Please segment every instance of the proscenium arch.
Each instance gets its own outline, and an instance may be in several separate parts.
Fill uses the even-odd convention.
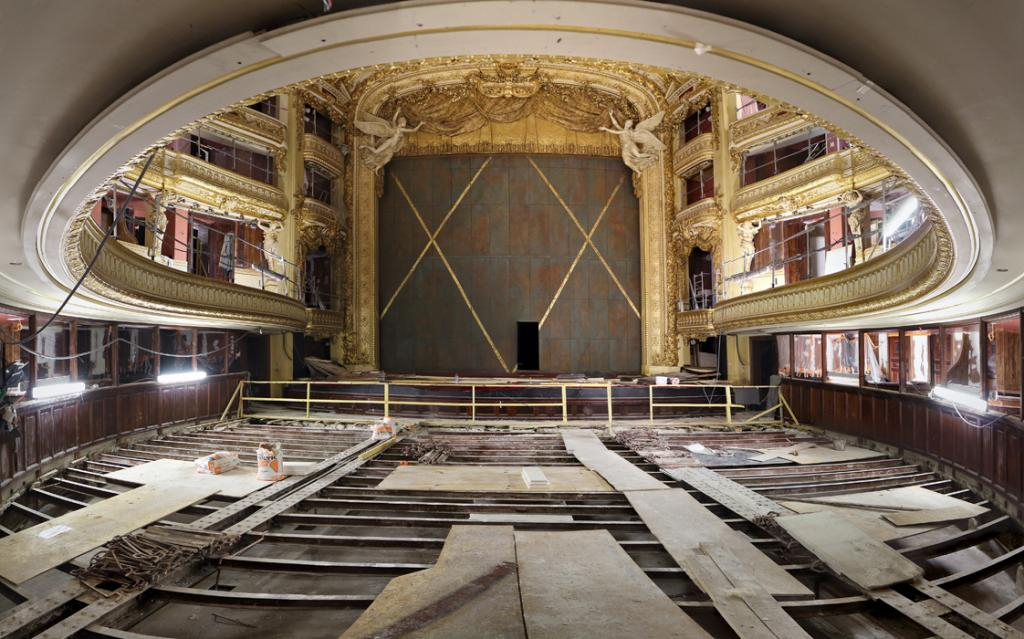
[[[668,239],[669,221],[672,215],[671,178],[671,151],[660,153],[658,161],[642,174],[636,188],[639,205],[641,289],[640,301],[642,348],[641,367],[648,372],[652,366],[671,366],[674,362],[674,307],[676,275],[671,265],[675,257]],[[352,254],[350,258],[352,285],[349,312],[354,347],[360,351],[351,358],[351,363],[375,368],[379,365],[378,228],[379,180],[384,179],[363,163],[361,138],[352,141],[349,166],[345,168],[351,175]],[[376,113],[385,101],[395,95],[402,95],[400,87],[415,86],[456,69],[467,71],[488,64],[487,60],[461,62],[453,68],[439,63],[381,79],[359,90],[349,117],[364,113]],[[665,104],[655,92],[639,83],[592,66],[600,61],[580,59],[571,70],[574,75],[601,81],[607,88],[620,93],[645,117],[665,108]],[[554,73],[561,67],[568,72],[568,62],[542,59],[534,61],[539,67]],[[495,55],[500,59],[515,62],[534,62],[523,56]]]
[[[993,242],[991,217],[976,184],[947,146],[906,108],[844,66],[798,44],[754,27],[702,12],[652,4],[556,1],[530,4],[495,0],[469,3],[413,2],[335,14],[259,35],[246,34],[196,54],[146,82],[102,113],[66,148],[34,190],[20,230],[31,274],[19,288],[0,281],[11,302],[30,308],[46,307],[74,282],[62,254],[64,232],[78,208],[103,181],[156,140],[212,112],[262,92],[348,68],[462,54],[556,54],[619,60],[704,75],[774,97],[825,119],[870,145],[908,173],[944,214],[956,246],[952,275],[930,294],[929,301],[949,303],[967,292],[949,298],[972,273],[987,271]],[[112,308],[91,295],[69,304],[68,312],[85,317],[109,317]],[[698,56],[693,47],[700,40],[712,48]],[[33,286],[45,290],[33,296]]]

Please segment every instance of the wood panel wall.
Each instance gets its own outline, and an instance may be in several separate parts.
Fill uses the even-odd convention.
[[[76,397],[24,402],[18,405],[19,438],[0,434],[0,489],[24,473],[32,471],[49,461],[91,445],[123,435],[173,423],[219,416],[245,373],[214,375],[198,382],[163,386],[154,382],[93,389]]]
[[[388,372],[508,374],[517,361],[517,321],[539,322],[548,314],[539,331],[541,372],[632,373],[640,371],[641,323],[626,297],[639,309],[641,304],[639,205],[632,188],[630,173],[619,158],[537,155],[500,155],[492,156],[441,156],[396,158],[388,165],[379,212],[380,355],[382,366]],[[431,247],[406,279],[428,241],[424,226],[433,234],[455,204],[459,203],[435,238],[446,259]],[[600,256],[589,246],[579,254],[585,240],[576,223],[590,233]],[[485,338],[476,320],[486,328],[494,347]],[[494,350],[498,351],[509,370],[504,370]],[[449,266],[459,280],[458,287],[449,272]],[[581,257],[565,281],[578,253]],[[616,284],[604,264],[615,274]]]
[[[927,457],[993,494],[999,504],[1012,516],[1020,520],[1024,514],[1024,476],[1021,471],[1024,466],[1024,424],[1011,417],[976,416],[966,413],[958,414],[954,408],[920,396],[800,380],[784,379],[781,390],[800,421],[806,423],[886,444]]]

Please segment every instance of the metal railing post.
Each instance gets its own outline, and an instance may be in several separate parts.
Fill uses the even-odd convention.
[[[567,398],[566,387],[563,383],[561,386],[562,414],[562,419],[563,423],[568,423],[567,410]]]
[[[654,416],[653,411],[654,407],[653,400],[653,392],[654,384],[649,385],[649,421],[653,423]]]
[[[725,385],[726,411],[726,421],[728,425],[732,425],[732,402],[731,385]]]
[[[389,384],[386,382],[384,382],[383,410],[385,418],[389,417]]]
[[[309,418],[311,414],[311,408],[310,404],[311,400],[311,382],[307,381],[306,403],[306,417]]]
[[[241,395],[239,396],[238,407],[237,415],[238,419],[242,419],[243,415],[243,408],[244,400],[247,390],[248,384],[248,380],[241,380],[240,384],[242,388]]]
[[[475,422],[476,418],[476,387],[474,383],[471,388],[471,420]]]
[[[608,420],[610,426],[613,419],[613,410],[612,391],[612,387],[610,382],[608,382],[606,387],[607,397],[607,406]]]

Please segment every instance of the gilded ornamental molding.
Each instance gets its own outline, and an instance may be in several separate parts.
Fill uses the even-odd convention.
[[[775,105],[732,123],[729,128],[730,152],[737,158],[745,150],[762,143],[784,136],[793,134],[802,129],[813,125],[804,115],[783,105]]]
[[[164,149],[161,153],[163,166],[155,166],[143,177],[143,184],[156,190],[163,190],[170,198],[179,197],[202,206],[209,206],[226,213],[278,222],[285,217],[287,207],[283,191],[274,186],[253,180],[186,154]],[[134,167],[124,174],[130,180],[136,180],[142,167]]]
[[[108,299],[157,313],[187,316],[191,319],[206,318],[245,325],[294,330],[303,330],[308,323],[302,302],[281,295],[232,283],[215,280],[170,268],[159,262],[147,259],[118,242],[107,242],[85,281],[86,288]],[[65,238],[64,253],[65,261],[74,277],[80,277],[87,263],[95,256],[104,233],[90,217],[82,216],[74,220]]]
[[[672,238],[678,244],[680,256],[686,256],[694,246],[712,253],[717,253],[721,243],[722,212],[715,198],[708,197],[700,200],[676,213],[672,226]]]
[[[345,316],[342,311],[311,308],[305,308],[306,322],[305,332],[317,338],[328,338],[338,334],[345,329]]]
[[[705,162],[709,162],[713,159],[715,151],[715,134],[707,131],[675,149],[673,161],[674,171],[677,176],[684,176],[693,168]]]
[[[774,176],[743,187],[737,191],[734,202],[734,213],[738,222],[766,218],[786,217],[806,209],[822,208],[847,192],[877,183],[893,175],[892,169],[873,153],[861,148],[852,148],[839,152],[831,153]]]
[[[885,254],[841,272],[717,302],[712,321],[717,330],[725,332],[741,329],[762,328],[787,324],[847,318],[888,310],[918,299],[940,285],[950,273],[953,261],[952,242],[945,225],[939,218],[933,218],[923,224],[913,235]]]
[[[713,309],[702,309],[700,310],[690,310],[678,312],[676,318],[676,327],[678,335],[682,339],[691,339],[702,340],[717,334],[716,328],[713,322]]]
[[[269,149],[284,149],[286,142],[286,127],[285,123],[271,116],[250,108],[241,108],[223,112],[211,117],[205,124],[221,130],[235,136],[241,136]]]
[[[302,153],[303,159],[314,162],[329,170],[336,176],[341,176],[343,172],[343,156],[339,147],[330,143],[318,136],[307,133],[303,135]]]

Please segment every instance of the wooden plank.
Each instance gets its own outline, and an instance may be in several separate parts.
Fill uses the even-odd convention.
[[[519,586],[516,570],[516,549],[512,526],[453,526],[437,561],[432,568],[392,579],[368,609],[341,635],[342,639],[362,639],[372,637],[443,637],[455,639],[486,637],[523,639],[527,636],[519,594]]]
[[[792,454],[816,445],[812,443],[799,443],[787,447],[764,449],[755,449],[761,451],[761,454],[750,457],[749,459],[755,461],[764,462],[783,457],[783,455]]]
[[[126,534],[210,496],[216,492],[215,488],[183,486],[170,490],[164,486],[149,485],[139,487],[89,506],[79,509],[0,539],[0,575],[17,584],[102,545],[114,537]]]
[[[648,474],[617,454],[607,449],[597,436],[591,431],[579,429],[560,429],[565,448],[577,458],[584,466],[598,473],[618,491],[665,489],[671,488]]]
[[[205,487],[210,485],[220,495],[239,498],[244,497],[273,483],[256,479],[253,467],[239,467],[218,475],[198,473],[193,462],[171,459],[158,459],[143,464],[132,466],[107,474],[106,477],[128,481],[143,485],[157,485],[166,487],[189,486]]]
[[[398,466],[375,487],[380,490],[425,490],[458,492],[473,491],[508,491],[544,493],[553,492],[611,492],[613,488],[593,471],[586,468],[570,466],[555,466],[539,467],[548,480],[548,485],[525,486],[522,476],[523,466],[443,465],[420,465]]]
[[[927,630],[940,639],[972,639],[971,635],[954,626],[937,615],[926,606],[922,606],[891,589],[883,589],[873,594],[879,599]]]
[[[812,592],[782,567],[761,552],[744,536],[731,528],[684,490],[679,488],[662,491],[633,491],[625,493],[628,500],[648,528],[678,564],[684,568],[692,555],[698,552],[702,543],[716,543],[729,552],[745,565],[751,579],[757,581],[769,594],[777,596],[813,596]]]
[[[688,563],[687,570],[701,589],[708,593],[718,611],[741,639],[810,639],[809,635],[786,613],[775,599],[755,580],[750,579],[748,571],[733,555],[716,544],[701,544],[701,553],[694,553]]]
[[[515,532],[515,546],[519,564],[520,592],[528,636],[532,639],[562,639],[566,637],[586,637],[590,639],[618,639],[622,637],[710,639],[710,635],[679,608],[637,565],[606,530],[564,532]]]
[[[792,514],[792,510],[768,498],[719,473],[705,467],[693,467],[689,468],[675,468],[661,469],[664,473],[677,480],[682,481],[710,497],[741,517],[752,522],[764,517],[783,514]]]
[[[795,539],[837,573],[863,588],[871,590],[917,579],[923,574],[922,569],[887,545],[870,536],[840,514],[831,512],[817,512],[778,517],[775,521]]]

